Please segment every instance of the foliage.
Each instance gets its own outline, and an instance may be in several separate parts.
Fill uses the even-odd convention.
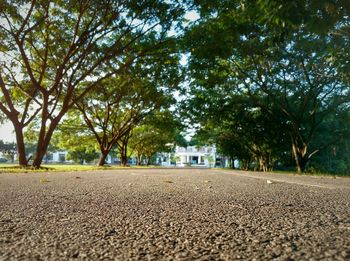
[[[90,150],[89,148],[85,147],[81,146],[83,147],[70,148],[68,151],[67,160],[72,160],[76,163],[84,164],[85,163],[89,163],[98,158],[99,157],[99,153],[94,150]]]
[[[173,151],[174,147],[178,142],[183,143],[184,139],[180,137],[183,129],[183,125],[175,118],[172,112],[168,111],[157,111],[145,119],[144,123],[133,130],[129,145],[131,149],[135,153],[137,157],[137,164],[141,166],[142,158],[146,158],[146,163],[148,166],[151,162],[153,156],[158,152],[169,152]]]
[[[215,160],[213,156],[208,154],[208,155],[205,156],[205,157],[207,160],[209,164],[209,167],[212,167],[215,162]]]
[[[329,122],[333,122],[342,111],[347,111],[350,100],[348,83],[344,67],[347,62],[339,54],[346,54],[349,46],[346,32],[340,30],[348,24],[343,15],[349,13],[349,6],[343,1],[339,1],[339,6],[334,5],[331,1],[296,1],[290,4],[283,4],[278,1],[205,1],[196,1],[201,18],[190,26],[184,39],[184,48],[191,54],[188,67],[191,74],[190,97],[183,104],[187,115],[195,124],[199,124],[198,134],[204,142],[216,143],[220,152],[232,159],[237,157],[247,169],[252,161],[259,165],[261,170],[269,170],[275,165],[289,165],[290,154],[294,157],[296,166],[300,172],[306,170],[308,162],[318,154],[336,144],[338,139],[345,136],[334,133],[343,133],[349,126],[343,125],[332,131],[325,127]],[[217,39],[221,39],[218,47]]]
[[[325,172],[333,174],[341,174],[350,175],[350,131],[349,127],[350,117],[350,112],[349,108],[343,108],[342,110],[337,112],[335,116],[327,119],[321,127],[321,131],[327,133],[333,133],[333,136],[325,135],[320,136],[319,140],[317,140],[317,143],[324,144],[331,144],[323,150],[316,154],[312,162],[310,162],[309,171],[314,172],[320,173]]]
[[[55,129],[68,110],[78,101],[105,79],[114,75],[118,75],[139,60],[151,60],[153,54],[159,55],[164,44],[172,41],[169,31],[175,27],[183,12],[182,2],[156,1],[93,1],[86,0],[82,1],[6,1],[1,1],[0,18],[2,22],[0,26],[0,90],[0,109],[12,123],[15,129],[19,156],[19,164],[23,166],[27,165],[23,134],[26,127],[34,121],[37,125],[38,135],[36,141],[37,147],[33,163],[33,167],[39,167],[44,156],[48,145]],[[89,84],[81,85],[87,80]]]
[[[164,92],[167,91],[158,87],[160,83],[157,79],[150,80],[150,76],[147,77],[140,75],[140,72],[147,74],[138,67],[138,73],[129,73],[119,77],[109,78],[100,83],[93,91],[88,94],[80,101],[76,103],[76,108],[80,115],[76,115],[76,124],[83,124],[88,132],[94,137],[98,144],[101,154],[99,165],[103,165],[108,154],[118,143],[123,137],[128,135],[136,125],[140,124],[144,118],[155,110],[165,107],[169,107],[174,100]]]
[[[3,0],[0,5],[0,121],[9,120],[15,128],[17,152],[20,166],[27,166],[31,154],[34,167],[39,168],[46,154],[61,147],[70,150],[69,157],[79,162],[89,161],[96,156],[96,149],[101,153],[99,165],[103,165],[108,154],[118,146],[123,163],[127,161],[128,151],[137,154],[139,164],[144,156],[150,162],[157,151],[171,151],[173,144],[188,145],[182,135],[183,127],[169,110],[174,105],[176,92],[183,94],[183,121],[187,121],[198,130],[189,145],[216,144],[219,152],[233,161],[239,159],[242,168],[266,171],[273,168],[288,169],[295,166],[300,173],[308,170],[350,173],[349,156],[350,52],[350,6],[347,0],[299,0],[286,2],[281,0],[258,1],[214,0],[172,1],[160,0],[132,1],[35,1]],[[181,18],[187,7],[200,14],[199,20],[183,22]],[[189,60],[184,71],[179,64],[182,53]],[[187,84],[182,84],[184,72]],[[62,121],[59,132],[55,132]]]
[[[94,141],[92,136],[80,131],[72,125],[68,127],[63,125],[61,125],[58,132],[56,132],[53,139],[57,143],[53,144],[58,150],[67,151],[67,160],[72,160],[76,163],[82,164],[89,163],[98,158],[99,155],[96,150],[97,145]]]
[[[170,39],[151,54],[139,59],[117,76],[106,78],[98,84],[86,95],[83,98],[76,102],[74,107],[80,112],[82,120],[87,129],[95,138],[99,146],[101,154],[99,165],[103,165],[106,157],[116,145],[118,145],[123,164],[126,165],[127,144],[128,140],[127,136],[131,133],[133,128],[142,122],[144,118],[155,110],[169,108],[175,101],[172,96],[174,91],[178,89],[178,85],[181,79],[181,75],[179,65],[179,58],[176,52],[176,42],[174,39]],[[88,85],[91,83],[88,82],[81,85]]]
[[[178,163],[181,159],[181,157],[179,155],[171,154],[170,160],[172,164],[173,163],[174,163],[176,167],[177,161]]]

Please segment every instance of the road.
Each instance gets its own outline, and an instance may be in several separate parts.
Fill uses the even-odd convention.
[[[336,178],[256,173],[208,169],[123,169],[119,170],[53,173],[0,174],[0,260],[26,260],[30,259],[43,260],[98,260],[265,260],[350,260],[350,178]]]

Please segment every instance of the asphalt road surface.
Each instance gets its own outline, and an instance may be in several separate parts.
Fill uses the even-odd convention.
[[[95,260],[99,259],[110,260],[273,260],[350,260],[350,178],[335,178],[239,172],[208,169],[128,169],[122,170],[59,173],[0,174],[0,260]]]

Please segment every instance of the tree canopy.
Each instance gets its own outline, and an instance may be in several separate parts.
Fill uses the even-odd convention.
[[[221,152],[232,158],[238,158],[241,162],[254,160],[260,164],[260,170],[268,169],[263,162],[270,166],[274,162],[283,163],[283,155],[292,154],[299,172],[304,171],[310,159],[342,138],[343,130],[349,127],[337,119],[337,115],[349,112],[349,100],[348,71],[344,70],[344,51],[349,46],[346,32],[349,21],[343,16],[349,13],[349,5],[341,0],[338,7],[329,1],[296,1],[290,4],[279,3],[279,1],[214,1],[197,1],[198,9],[202,16],[188,29],[184,42],[185,49],[190,53],[189,66],[191,84],[189,89],[190,95],[183,105],[187,114],[200,126],[199,134],[209,142],[217,143]],[[336,133],[331,131],[327,132],[325,126],[330,122],[338,122]]]
[[[141,157],[150,159],[157,152],[171,148],[164,145],[181,141],[182,124],[188,122],[189,127],[196,128],[195,140],[202,144],[215,143],[219,152],[233,162],[238,159],[242,168],[266,171],[276,168],[296,169],[300,172],[311,170],[350,172],[349,156],[350,70],[350,3],[345,0],[299,0],[286,2],[281,0],[224,0],[193,0],[173,1],[159,0],[97,1],[10,1],[2,0],[0,6],[0,121],[9,120],[15,128],[19,165],[28,165],[26,138],[30,137],[30,144],[37,146],[33,155],[33,167],[39,167],[56,130],[71,137],[72,144],[94,139],[93,146],[76,147],[76,160],[98,148],[101,155],[99,164],[103,165],[109,152],[118,148],[123,164],[127,162],[127,151],[135,151],[141,163]],[[193,21],[182,19],[187,11],[197,12],[199,18]],[[180,107],[182,111],[181,122],[172,116]]]
[[[38,129],[37,148],[33,163],[33,167],[39,167],[53,133],[62,118],[70,108],[93,88],[106,78],[119,73],[143,57],[152,56],[152,52],[159,53],[163,45],[171,41],[170,30],[174,30],[178,18],[182,15],[183,9],[180,2],[156,1],[92,1],[88,0],[80,1],[33,1],[1,1],[0,17],[1,21],[0,28],[1,41],[0,46],[1,55],[0,82],[1,94],[0,109],[14,125],[17,142],[20,165],[27,165],[23,136],[23,132],[30,123],[37,119]],[[81,85],[88,79],[89,84]]]

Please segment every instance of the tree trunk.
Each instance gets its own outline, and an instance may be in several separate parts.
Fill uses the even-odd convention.
[[[258,158],[259,164],[259,171],[264,171],[264,162],[262,158],[260,157]]]
[[[32,166],[36,169],[40,168],[41,165],[44,157],[46,153],[52,137],[53,133],[60,121],[63,116],[67,110],[68,108],[65,109],[64,108],[56,118],[52,120],[46,132],[45,129],[45,124],[42,123],[42,126],[39,135],[36,153],[33,162]]]
[[[298,145],[294,140],[292,146],[293,154],[297,168],[297,172],[300,173],[306,172],[305,171],[308,160],[307,156],[306,158],[307,145],[304,144],[300,149]]]
[[[306,169],[307,161],[304,157],[295,156],[298,158],[296,159],[297,171],[299,173],[304,173]]]
[[[263,156],[260,156],[259,159],[259,171],[266,172],[268,171],[268,161],[266,158],[265,160]]]
[[[34,157],[33,162],[32,164],[33,168],[38,169],[40,168],[44,157],[46,154],[51,138],[55,129],[57,125],[57,121],[53,122],[52,122],[47,132],[45,133],[40,133],[39,136],[36,153]]]
[[[19,165],[22,167],[24,167],[28,166],[28,162],[26,157],[24,139],[23,133],[23,129],[20,125],[13,122],[12,122],[14,126],[16,137],[17,145],[17,149]]]
[[[46,149],[47,148],[40,148],[34,156],[33,163],[32,165],[34,169],[39,169],[41,166],[42,161],[43,163],[43,159],[46,153]],[[44,149],[45,151],[43,151]]]
[[[103,166],[105,165],[105,161],[108,155],[109,151],[101,151],[101,154],[99,159],[98,166]]]
[[[46,153],[47,147],[47,145],[43,144],[43,146],[41,146],[38,144],[37,150],[33,160],[32,167],[36,169],[38,169],[40,168],[44,157]]]
[[[128,142],[131,135],[130,133],[126,133],[124,137],[123,135],[117,144],[120,153],[121,165],[122,166],[127,166],[128,160],[127,151],[128,153]]]
[[[147,165],[148,167],[151,163],[151,157],[153,156],[149,156],[148,158],[147,156]]]
[[[234,157],[232,156],[231,155],[229,161],[230,159],[230,167],[231,169],[235,169],[234,162]]]
[[[121,148],[120,146],[121,161],[121,165],[123,166],[127,166],[127,160],[128,162],[127,153],[127,143],[126,145],[123,141]]]
[[[248,171],[249,169],[251,160],[242,160],[242,166],[244,170]]]
[[[121,165],[123,166],[127,166],[127,158],[125,154],[123,153],[121,156]]]
[[[137,165],[140,166],[141,166],[142,154],[138,152],[137,155]]]

